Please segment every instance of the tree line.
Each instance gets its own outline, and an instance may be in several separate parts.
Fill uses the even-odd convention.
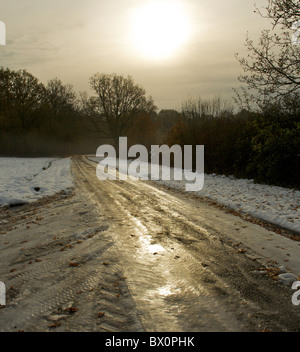
[[[153,141],[156,128],[156,107],[151,97],[147,98],[145,90],[134,82],[133,78],[115,74],[96,74],[90,78],[90,85],[95,94],[90,96],[85,92],[75,93],[72,85],[63,83],[60,79],[56,78],[49,81],[44,85],[39,80],[26,70],[15,71],[8,68],[0,67],[0,155],[32,156],[49,155],[65,155],[89,153],[94,153],[100,143],[107,142],[117,145],[119,136],[127,135],[133,143],[147,141],[149,146]]]
[[[27,156],[66,155],[94,153],[100,144],[109,143],[118,148],[119,136],[128,136],[128,146],[135,144],[143,144],[149,149],[154,144],[205,145],[205,172],[252,178],[258,182],[299,188],[300,153],[300,48],[291,42],[292,26],[299,13],[299,2],[289,0],[273,1],[269,0],[266,9],[256,12],[270,20],[274,28],[278,29],[275,34],[269,31],[263,31],[257,45],[248,37],[246,43],[249,53],[246,59],[236,56],[245,72],[239,78],[242,86],[235,90],[234,104],[218,96],[208,98],[198,97],[183,101],[181,111],[169,109],[158,111],[152,98],[147,96],[144,88],[134,82],[131,76],[97,73],[89,79],[92,95],[85,92],[76,94],[71,84],[65,84],[57,77],[44,84],[26,70],[15,71],[4,67],[0,67],[0,155]]]

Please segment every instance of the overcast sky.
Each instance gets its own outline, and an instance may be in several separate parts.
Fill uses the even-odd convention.
[[[7,36],[7,46],[0,46],[1,66],[17,69],[25,68],[45,83],[51,78],[58,77],[65,83],[71,83],[77,91],[89,91],[89,77],[98,72],[132,75],[136,83],[144,87],[148,95],[152,96],[159,109],[171,108],[180,109],[182,101],[194,96],[210,96],[216,94],[229,98],[233,96],[232,88],[238,86],[237,76],[243,71],[234,56],[236,52],[245,54],[245,40],[247,31],[252,39],[257,39],[262,28],[268,28],[269,22],[254,13],[255,3],[260,8],[266,4],[266,0],[168,0],[164,1],[154,0],[16,0],[0,0],[0,20],[6,24]],[[162,37],[166,36],[167,43],[160,48],[153,48],[151,33],[155,33],[156,26],[160,29]],[[169,11],[169,16],[162,12],[165,27],[161,27],[161,17],[157,17],[160,8]],[[140,34],[145,37],[142,47],[135,34]],[[176,48],[165,53],[171,40]],[[180,32],[185,32],[185,37],[181,39]],[[149,13],[149,18],[145,19],[145,13]],[[179,24],[174,29],[174,21]],[[164,33],[168,27],[171,31]],[[163,2],[165,6],[159,7]]]

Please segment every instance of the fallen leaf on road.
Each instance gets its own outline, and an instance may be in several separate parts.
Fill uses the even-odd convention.
[[[74,313],[78,311],[78,308],[73,307],[69,307],[63,310],[70,313]]]
[[[70,262],[69,265],[71,267],[78,267],[78,264],[73,262]]]

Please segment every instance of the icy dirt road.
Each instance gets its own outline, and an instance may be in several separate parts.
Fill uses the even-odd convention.
[[[1,211],[0,247],[1,255],[0,279],[7,286],[7,305],[0,310],[0,331],[219,331],[300,331],[300,308],[291,304],[292,290],[276,280],[276,263],[266,256],[253,252],[235,239],[236,232],[246,237],[253,234],[253,239],[263,235],[272,242],[276,240],[275,234],[255,224],[243,220],[186,194],[166,189],[144,181],[99,181],[96,177],[96,164],[84,158],[73,158],[72,170],[76,186],[72,195],[61,194],[20,208]],[[293,264],[293,252],[283,259]],[[293,241],[285,237],[286,247]],[[296,260],[293,269],[298,270]]]

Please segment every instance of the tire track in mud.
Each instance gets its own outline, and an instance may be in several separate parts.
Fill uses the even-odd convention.
[[[58,247],[62,248],[58,251],[62,251],[66,252],[59,258],[56,258],[54,262],[48,261],[44,263],[42,259],[33,259],[36,258],[41,258],[51,253],[49,250],[49,243],[43,248],[34,248],[30,251],[27,251],[26,258],[22,258],[15,262],[11,263],[15,268],[17,264],[30,265],[34,266],[34,270],[17,273],[12,276],[12,284],[24,283],[37,277],[41,277],[45,273],[51,274],[53,276],[60,272],[62,265],[68,265],[76,255],[80,255],[80,264],[84,263],[92,258],[102,254],[112,246],[112,243],[105,244],[102,248],[91,251],[89,248],[93,241],[89,240],[84,242],[80,245],[80,249],[75,247],[73,251],[69,250],[75,246],[79,246],[75,241],[66,241],[63,243],[60,241],[53,241],[52,249],[52,253],[57,253]],[[100,237],[98,235],[95,240]],[[95,231],[98,232],[97,228]]]
[[[122,331],[144,331],[133,301],[126,284],[125,279],[118,261],[109,227],[92,203],[87,200],[88,207],[82,208],[85,197],[78,189],[79,194],[75,196],[76,202],[70,198],[64,200],[64,214],[56,214],[57,225],[54,220],[53,230],[43,227],[43,220],[38,227],[28,230],[30,234],[26,243],[21,244],[24,233],[22,226],[0,235],[0,244],[2,257],[7,266],[0,269],[0,277],[7,287],[7,305],[0,310],[0,331]],[[61,207],[61,203],[58,199],[57,204],[48,203],[49,209],[38,208],[47,222],[49,215]],[[17,217],[21,226],[22,218],[28,207],[35,208],[33,204],[26,207],[23,212],[18,210]],[[9,249],[1,243],[8,238],[11,242]],[[81,213],[80,222],[76,215]],[[62,224],[62,216],[66,219]]]
[[[193,279],[191,273],[198,274],[200,268],[191,257],[190,255],[185,254],[185,267],[188,272],[189,282],[187,283],[184,278],[178,276],[178,279],[181,280],[185,290],[184,295],[185,295],[184,300],[180,292],[180,297],[176,298],[176,286],[172,285],[169,285],[175,293],[174,295],[170,294],[170,298],[164,296],[164,291],[169,289],[162,278],[162,283],[158,282],[158,286],[162,286],[161,295],[164,302],[161,302],[163,310],[167,308],[170,314],[167,316],[163,316],[160,318],[170,319],[169,324],[175,324],[177,331],[184,331],[203,329],[222,331],[243,329],[243,322],[236,322],[230,311],[224,313],[224,308],[220,299],[216,299],[216,294],[211,292],[197,280]],[[145,195],[142,193],[137,196],[133,193],[134,189],[127,190],[124,183],[114,182],[113,185],[115,190],[118,190],[129,193],[124,197],[122,192],[120,194],[118,191],[114,192],[110,196],[109,191],[103,190],[99,182],[98,190],[94,189],[93,184],[91,181],[82,183],[92,194],[102,193],[102,199],[113,197],[112,202],[107,204],[115,204],[118,208],[117,212],[122,211],[125,215],[126,223],[131,222],[136,226],[135,231],[140,225],[142,231],[150,232],[151,233],[162,230],[163,223],[157,224],[151,220],[150,212],[146,212],[146,218],[143,218],[143,213],[138,211],[146,208],[153,204],[152,199],[141,206],[139,203],[136,209],[134,204],[130,204],[132,209],[127,210],[127,207],[123,200],[129,201],[134,198],[140,201],[144,199]],[[140,277],[150,278],[153,277],[158,278],[163,274],[153,270],[153,263],[149,263],[145,257],[145,263],[141,262],[138,262],[138,269]],[[206,322],[201,324],[199,321],[195,327],[194,322],[184,321],[184,319],[187,319],[189,314],[197,315],[192,305],[200,305],[200,311],[198,308],[198,316],[200,317],[205,316]],[[178,299],[180,310],[185,311],[188,311],[182,315],[183,321],[178,324],[176,315],[178,307]],[[86,172],[82,165],[76,163],[82,177],[86,177]],[[162,322],[160,321],[156,324],[155,322],[151,321],[149,328],[154,327],[158,326],[162,329]],[[148,289],[153,296],[157,296],[157,292],[149,285]],[[166,223],[169,223],[171,216],[166,212],[163,216],[164,216]],[[157,310],[161,307],[155,307],[152,305],[154,317],[158,313]],[[138,217],[144,224],[136,223],[136,217],[138,213],[142,215]],[[175,264],[170,264],[176,267],[168,273],[171,277],[177,269]],[[171,326],[165,323],[167,330]],[[206,232],[205,234],[205,239],[209,240]],[[142,282],[138,285],[142,286],[146,283]],[[89,165],[92,171],[94,172],[94,168]],[[172,253],[172,260],[175,253]],[[149,193],[149,197],[154,196]],[[122,238],[118,240],[122,243]],[[170,299],[170,304],[166,302]],[[157,212],[161,213],[160,208]],[[139,193],[138,189],[135,193]],[[117,228],[114,232],[118,232]],[[150,242],[154,242],[152,238]],[[147,291],[146,286],[144,291]],[[176,302],[175,305],[171,302]],[[160,213],[160,220],[162,215]],[[129,283],[130,285],[130,279],[128,279]],[[132,184],[128,187],[131,188]],[[101,193],[99,191],[101,188]]]
[[[134,184],[122,182],[114,182],[114,188],[119,191],[114,192],[113,200],[129,217],[133,218],[137,217],[143,224],[146,231],[151,234],[151,241],[154,243],[158,242],[163,243],[166,248],[170,247],[176,242],[188,245],[192,256],[201,261],[201,257],[203,258],[205,253],[198,252],[203,248],[196,245],[204,241],[205,245],[204,249],[213,252],[217,250],[225,250],[232,252],[232,248],[227,246],[212,229],[203,227],[197,221],[195,224],[195,219],[189,220],[183,215],[185,211],[190,214],[190,210],[182,203],[180,207],[180,212],[173,208],[171,210],[166,203],[166,199],[169,201],[167,194],[158,190],[155,194],[147,193],[147,198]],[[211,275],[215,275],[206,265],[206,270]],[[139,203],[134,205],[134,199],[138,199]],[[225,282],[221,281],[222,287],[226,286]],[[84,175],[84,169],[81,169],[82,175]],[[195,244],[195,251],[191,250]],[[94,171],[91,165],[87,166]],[[184,230],[184,235],[179,232]],[[92,186],[89,191],[93,191]],[[221,278],[214,277],[216,280]],[[155,210],[154,215],[152,208]],[[211,249],[207,248],[212,245]],[[106,193],[107,197],[110,194]],[[179,203],[176,199],[175,202]]]
[[[286,288],[273,281],[259,271],[261,264],[250,258],[236,246],[228,241],[219,228],[223,218],[214,221],[206,221],[207,205],[204,210],[199,202],[182,196],[178,197],[172,192],[168,193],[164,190],[145,181],[113,181],[99,182],[96,177],[95,164],[83,158],[74,160],[74,168],[79,184],[90,193],[95,202],[99,202],[111,221],[115,235],[115,239],[123,250],[124,254],[122,261],[127,272],[132,271],[127,280],[133,295],[144,315],[144,323],[148,329],[167,329],[173,326],[176,331],[258,331],[266,329],[278,331],[294,331],[298,329],[299,314],[290,303],[290,294]],[[146,301],[153,297],[153,302],[147,310],[142,299],[143,294]],[[145,248],[153,246],[160,249],[149,254]],[[156,322],[154,317],[157,312],[157,319],[165,320],[165,324]],[[148,279],[152,284],[144,283]],[[134,268],[133,261],[139,268]],[[170,280],[162,275],[169,276]],[[128,258],[131,252],[132,258]]]

